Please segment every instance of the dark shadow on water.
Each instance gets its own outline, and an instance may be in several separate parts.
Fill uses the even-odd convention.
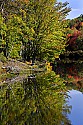
[[[76,86],[79,91],[83,91],[83,61],[79,60],[78,61],[72,60],[67,61],[69,60],[62,60],[61,62],[61,60],[57,62],[57,67],[55,69],[56,74],[58,74],[63,78],[66,80],[68,86],[71,86],[71,84],[73,88],[74,86],[73,90],[75,88],[76,90]]]

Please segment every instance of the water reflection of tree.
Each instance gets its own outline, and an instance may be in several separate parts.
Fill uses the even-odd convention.
[[[78,89],[83,89],[83,62],[79,61],[80,62],[76,62],[70,61],[72,62],[68,62],[66,63],[62,62],[58,63],[58,65],[55,72],[58,74],[60,74],[60,76],[66,78],[64,79],[68,81],[68,83],[72,83],[72,85],[76,85]]]
[[[71,125],[70,122],[67,117],[67,113],[71,112],[70,111],[70,107],[68,105],[64,105],[65,103],[65,99],[64,94],[66,90],[64,83],[63,85],[63,80],[61,79],[53,73],[46,73],[42,75],[36,77],[36,80],[29,80],[29,81],[26,79],[22,82],[15,83],[8,86],[5,85],[1,87],[0,96],[0,104],[1,110],[0,108],[1,120],[1,125],[69,125],[67,124]]]

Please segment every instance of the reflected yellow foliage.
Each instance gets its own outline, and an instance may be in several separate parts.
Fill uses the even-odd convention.
[[[46,62],[46,65],[47,71],[50,71],[48,72],[52,71],[52,65],[51,67],[50,62]]]

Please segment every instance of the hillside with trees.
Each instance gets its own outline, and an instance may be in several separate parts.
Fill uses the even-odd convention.
[[[68,40],[67,45],[68,43],[67,50],[72,51],[79,50],[83,50],[83,15],[78,16],[80,17],[70,20],[69,19],[69,24],[68,28],[69,26],[68,36],[67,34]]]

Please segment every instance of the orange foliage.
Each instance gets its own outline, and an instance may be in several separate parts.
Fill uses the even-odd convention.
[[[71,38],[69,37],[73,35],[71,34],[67,34],[67,38]]]
[[[23,2],[27,4],[29,0],[21,0],[19,1]]]
[[[24,0],[25,3],[28,3],[29,0]]]
[[[77,81],[79,81],[79,76],[74,76],[74,79]]]
[[[81,21],[80,26],[83,26],[83,22],[82,23]]]
[[[68,78],[71,78],[69,79],[74,78],[70,75],[68,75]]]

